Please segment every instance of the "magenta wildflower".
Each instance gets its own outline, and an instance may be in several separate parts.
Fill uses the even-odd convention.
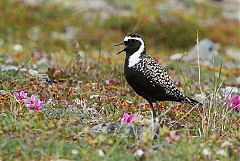
[[[32,96],[27,98],[26,101],[26,107],[30,108],[31,113],[33,111],[39,111],[42,107],[42,103],[38,98],[37,100],[36,96],[32,95]]]
[[[169,137],[171,136],[166,136],[165,139],[168,143],[172,142],[171,138]]]
[[[114,80],[113,79],[109,79],[105,81],[107,85],[113,84],[114,82]]]
[[[16,101],[19,102],[24,102],[27,97],[27,93],[26,93],[23,91],[19,92],[14,92],[13,95]]]
[[[30,108],[34,105],[37,99],[33,94],[32,96],[27,98],[26,101],[26,106]]]
[[[177,135],[176,131],[170,131],[169,135],[167,136],[166,136],[165,140],[169,143],[174,142],[172,141],[176,141],[180,139],[180,137],[181,136]]]
[[[121,120],[121,123],[133,123],[135,121],[136,117],[134,114],[132,114],[124,113]]]
[[[240,112],[240,96],[238,95],[236,95],[231,101],[230,105],[229,106],[230,109],[232,109],[236,108],[237,111]]]
[[[30,112],[37,111],[38,111],[42,108],[42,104],[41,100],[39,100],[36,96],[32,95],[31,97],[28,97],[26,92],[22,91],[20,92],[14,92],[13,95],[15,99],[18,103],[23,102],[26,107],[30,108]]]

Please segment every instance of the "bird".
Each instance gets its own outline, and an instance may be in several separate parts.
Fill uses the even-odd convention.
[[[183,93],[177,88],[165,69],[157,62],[153,58],[147,54],[146,47],[144,39],[140,34],[136,33],[131,33],[124,37],[124,41],[120,43],[113,46],[120,46],[124,44],[125,48],[118,52],[117,55],[123,52],[127,53],[126,54],[125,58],[124,71],[124,75],[128,84],[129,84],[136,93],[142,97],[147,100],[151,107],[152,117],[152,128],[154,133],[157,133],[159,131],[157,126],[155,127],[156,122],[158,121],[158,127],[161,122],[161,111],[160,107],[158,103],[160,101],[169,101],[185,103],[189,104],[193,106],[202,104],[191,98]],[[156,103],[158,110],[158,120],[156,120],[156,113],[153,106],[153,103]]]

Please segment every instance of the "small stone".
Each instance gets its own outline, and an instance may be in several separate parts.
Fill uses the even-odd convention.
[[[234,48],[230,47],[232,48],[227,48],[225,51],[226,55],[231,58],[238,62],[240,62],[240,49]]]
[[[194,97],[197,101],[202,102],[205,100],[206,96],[207,95],[201,94],[195,94]]]
[[[28,72],[30,75],[34,75],[33,76],[38,74],[39,72],[35,70],[30,69]]]
[[[7,91],[3,90],[0,90],[0,95],[4,95],[7,94]]]
[[[71,152],[73,155],[77,155],[78,154],[78,150],[74,149],[73,148]]]
[[[203,155],[208,156],[210,155],[209,149],[208,148],[204,148],[206,149],[203,149]]]
[[[240,85],[240,77],[239,75],[236,79],[238,85]]]
[[[142,149],[138,149],[134,154],[137,156],[142,157],[144,155],[144,151]]]
[[[232,146],[232,143],[228,141],[224,141],[221,145],[221,147]]]
[[[105,155],[105,154],[102,149],[99,149],[98,152],[99,156],[104,157]]]
[[[215,43],[211,40],[206,38],[202,40],[198,43],[198,47],[197,44],[189,51],[187,56],[183,57],[183,60],[186,61],[190,61],[197,60],[198,58],[198,53],[199,55],[199,59],[201,60],[205,60],[212,61],[219,53],[218,51],[220,47],[218,46],[220,45]]]
[[[16,44],[13,46],[13,50],[16,52],[23,52],[23,46],[20,44]]]
[[[53,32],[52,31],[51,37],[56,40],[61,40],[69,42],[71,42],[76,39],[77,35],[78,35],[78,31],[79,29],[75,27],[69,26],[67,26],[64,31],[63,33]]]
[[[174,61],[179,60],[183,57],[183,54],[177,53],[175,54],[170,56],[170,60]]]
[[[221,149],[216,152],[217,154],[222,156],[227,157],[227,152],[226,154],[225,150]]]
[[[126,100],[126,102],[130,104],[134,103],[134,101],[130,100]]]
[[[97,94],[95,95],[90,95],[90,99],[99,99],[100,97],[101,96]]]
[[[16,71],[19,70],[19,67],[12,65],[8,65],[2,64],[1,66],[0,64],[0,68],[3,70],[9,71],[10,70]]]
[[[239,92],[239,89],[236,87],[227,86],[227,87],[221,89],[221,90],[225,96],[228,96],[232,94],[232,93],[236,93],[235,94]]]

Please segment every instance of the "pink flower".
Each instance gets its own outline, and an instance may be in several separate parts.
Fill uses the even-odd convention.
[[[42,103],[38,98],[37,100],[36,96],[32,95],[32,96],[27,98],[26,101],[26,107],[30,108],[30,112],[37,111],[39,111],[42,107]]]
[[[170,131],[169,135],[167,136],[166,136],[165,140],[169,143],[174,142],[172,141],[176,141],[180,139],[180,137],[181,136],[177,135],[176,131]]]
[[[132,114],[124,113],[121,120],[121,123],[133,123],[135,121],[136,117],[134,114]]]
[[[35,112],[40,110],[42,108],[42,104],[41,100],[39,100],[36,96],[32,95],[31,97],[28,97],[26,92],[22,91],[20,92],[14,92],[13,95],[15,99],[18,103],[22,102],[26,103],[24,105],[29,108],[30,108],[30,112],[36,111]]]
[[[27,97],[27,93],[26,93],[23,91],[19,92],[14,92],[13,95],[15,99],[17,102],[21,102],[25,101],[25,100]]]
[[[108,85],[115,83],[114,82],[114,80],[113,79],[109,79],[104,82]]]
[[[230,106],[229,104],[229,109],[234,109],[235,107],[237,111],[240,112],[240,96],[238,95],[236,95],[231,101]]]

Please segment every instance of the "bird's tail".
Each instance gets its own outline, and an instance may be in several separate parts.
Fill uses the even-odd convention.
[[[198,105],[202,106],[203,105],[199,102],[187,96],[186,96],[183,102],[186,103],[190,104],[190,105],[194,106],[198,104]]]

